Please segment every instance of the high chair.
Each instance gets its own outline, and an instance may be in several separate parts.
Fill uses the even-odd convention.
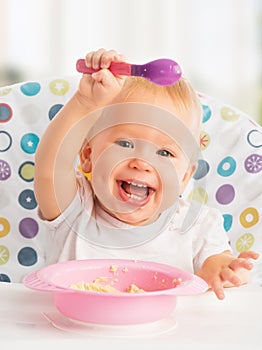
[[[37,215],[37,203],[33,192],[34,170],[34,155],[41,136],[49,122],[71,96],[77,87],[79,76],[71,76],[28,82],[24,82],[0,89],[0,282],[21,282],[24,276],[30,272],[38,269],[45,265],[45,237],[46,229],[39,221]],[[199,94],[203,108],[203,127],[200,141],[201,157],[198,161],[198,168],[184,197],[220,209],[224,222],[224,228],[227,233],[232,249],[236,254],[249,249],[262,253],[262,151],[262,127],[249,117],[234,107],[227,105],[209,96]],[[255,264],[252,280],[262,283],[262,265],[258,260]]]

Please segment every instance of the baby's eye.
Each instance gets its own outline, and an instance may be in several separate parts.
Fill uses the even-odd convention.
[[[174,157],[174,155],[168,151],[164,149],[160,149],[162,150],[158,150],[157,153],[159,155],[165,157]]]
[[[132,142],[128,140],[118,140],[114,142],[116,143],[116,144],[122,147],[129,148],[134,148],[134,146]]]

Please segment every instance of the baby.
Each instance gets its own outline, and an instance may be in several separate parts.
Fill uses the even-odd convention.
[[[223,228],[222,217],[217,210],[201,206],[192,217],[192,222],[185,232],[180,229],[190,213],[190,204],[180,198],[195,171],[198,154],[198,142],[201,125],[202,111],[198,97],[189,83],[183,77],[173,86],[162,86],[156,85],[142,78],[115,76],[108,69],[113,61],[125,61],[125,57],[112,50],[108,51],[101,49],[86,56],[86,65],[98,71],[90,75],[83,75],[74,95],[50,123],[38,146],[35,161],[35,193],[39,207],[39,214],[49,228],[48,235],[47,262],[52,263],[63,260],[93,258],[120,258],[150,260],[171,264],[197,274],[205,280],[214,291],[219,299],[224,299],[223,286],[238,286],[248,281],[248,270],[252,269],[252,264],[248,259],[258,259],[258,254],[251,251],[243,252],[237,258],[233,255]],[[79,156],[81,168],[76,170],[76,160]]]

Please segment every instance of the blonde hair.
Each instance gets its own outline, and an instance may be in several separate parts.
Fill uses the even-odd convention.
[[[190,118],[190,125],[192,126],[192,130],[194,134],[198,139],[202,120],[202,107],[200,101],[196,92],[193,88],[191,84],[183,77],[176,83],[170,86],[162,86],[155,84],[151,82],[146,79],[139,77],[127,77],[119,95],[122,101],[128,100],[128,99],[134,92],[138,90],[142,90],[156,97],[158,96],[162,96],[166,97],[173,102],[174,109],[177,115],[182,121]]]

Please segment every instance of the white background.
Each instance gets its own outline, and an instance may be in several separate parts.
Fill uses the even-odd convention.
[[[189,78],[197,90],[213,96],[244,111],[262,124],[261,98],[262,92],[262,48],[262,2],[258,0],[0,0],[0,87],[19,80],[34,80],[48,77],[77,74],[75,70],[75,63],[78,58],[83,57],[88,52],[99,48],[114,49],[128,56],[130,63],[143,63],[158,58],[164,57],[173,59],[181,65],[184,75]],[[10,77],[10,70],[19,73]]]

